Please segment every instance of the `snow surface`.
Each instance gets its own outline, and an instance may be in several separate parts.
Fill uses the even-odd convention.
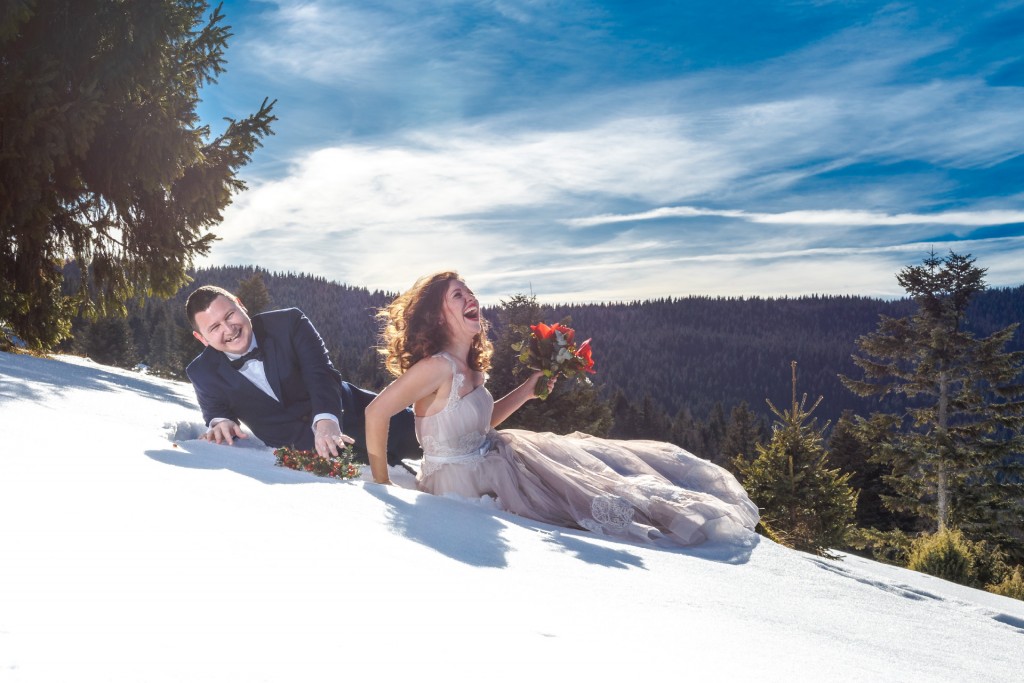
[[[559,529],[503,513],[492,506],[418,493],[406,471],[394,470],[395,488],[367,481],[334,481],[275,467],[272,452],[254,438],[230,448],[195,440],[203,425],[190,386],[68,357],[45,359],[0,353],[0,681],[332,681],[352,677],[514,681],[572,676],[572,680],[920,681],[1024,681],[1024,603],[860,558],[826,560],[762,541],[750,551],[715,545],[672,551],[605,540],[587,532]]]

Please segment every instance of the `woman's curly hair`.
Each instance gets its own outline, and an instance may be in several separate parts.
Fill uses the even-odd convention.
[[[400,376],[418,361],[440,352],[449,341],[442,311],[444,300],[450,281],[462,279],[455,271],[444,271],[419,278],[412,287],[376,314],[382,325],[380,353],[385,357],[385,367],[394,376]],[[493,347],[487,336],[487,324],[481,313],[480,319],[481,331],[476,335],[472,344],[468,361],[470,368],[483,372],[489,370]]]

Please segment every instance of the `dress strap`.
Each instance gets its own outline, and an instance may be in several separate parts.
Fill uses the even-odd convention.
[[[446,352],[442,351],[434,355],[445,358],[451,366],[453,374],[450,392],[446,405],[446,409],[454,404],[459,399],[459,392],[464,382],[465,378],[463,374],[458,371],[458,367],[454,359]]]

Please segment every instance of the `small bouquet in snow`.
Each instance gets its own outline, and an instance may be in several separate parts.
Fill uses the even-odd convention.
[[[275,450],[276,465],[302,471],[310,472],[319,476],[343,479],[349,479],[358,477],[360,472],[360,465],[354,462],[354,451],[350,445],[339,451],[339,456],[325,458],[320,456],[314,451],[297,450],[289,447],[282,447]]]
[[[542,399],[546,399],[549,392],[548,388],[550,379],[559,375],[569,379],[578,379],[586,383],[590,381],[586,373],[594,374],[590,338],[578,345],[574,342],[575,332],[572,328],[556,323],[549,325],[541,322],[536,325],[528,326],[530,331],[523,340],[512,345],[513,350],[519,352],[519,359],[529,368],[543,372],[535,388],[535,394]]]

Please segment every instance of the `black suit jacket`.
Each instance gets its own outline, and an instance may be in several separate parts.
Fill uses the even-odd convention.
[[[343,381],[331,362],[322,339],[306,316],[299,309],[291,308],[252,316],[253,333],[264,355],[263,362],[268,382],[281,402],[274,400],[233,368],[225,354],[208,346],[187,368],[206,424],[218,417],[244,423],[258,438],[271,447],[289,446],[308,450],[314,447],[312,417],[326,412],[337,417],[344,432],[357,439],[356,450],[365,459],[364,409],[376,395]],[[404,457],[420,457],[421,453],[416,443],[411,411],[405,411],[393,418],[389,434],[389,461],[393,464]]]

